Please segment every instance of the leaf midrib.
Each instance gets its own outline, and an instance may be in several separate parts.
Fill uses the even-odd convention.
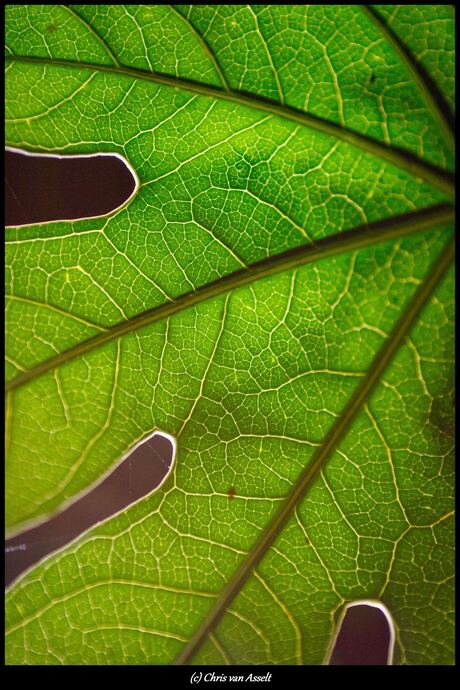
[[[385,144],[335,123],[259,95],[238,91],[228,90],[195,81],[155,72],[148,72],[140,69],[118,65],[108,65],[79,62],[69,60],[27,56],[6,56],[5,62],[46,65],[53,67],[68,67],[74,69],[88,70],[116,74],[149,81],[158,84],[195,93],[200,95],[231,102],[280,117],[315,130],[355,146],[428,182],[453,198],[455,194],[454,177],[450,172],[424,161],[408,151]]]
[[[399,340],[396,345],[393,346],[393,354],[401,344],[402,340],[404,336],[404,328],[406,333],[409,328],[410,328],[417,316],[420,310],[424,305],[428,299],[433,290],[434,290],[444,271],[450,261],[452,253],[452,245],[448,245],[450,246],[445,251],[442,258],[443,263],[443,267],[441,271],[439,271],[439,262],[436,264],[438,276],[433,281],[433,273],[426,279],[421,287],[421,289],[425,291],[425,296],[424,300],[418,299],[418,307],[412,315],[412,320],[410,324],[405,326],[404,323],[402,324],[403,332],[399,334]],[[305,489],[305,493],[313,482],[319,471],[321,470],[321,466],[317,471],[316,475],[312,477],[310,482]],[[347,251],[347,249],[337,249],[335,253],[337,254],[342,251]],[[396,327],[390,335],[390,339],[392,339],[395,333]],[[235,596],[241,589],[241,583],[236,592],[233,596]],[[432,223],[427,227],[433,227],[438,223]],[[388,363],[389,359],[383,364],[383,369]],[[396,236],[403,236],[403,234],[409,234],[409,231]],[[403,316],[404,320],[406,318],[407,310]],[[371,390],[367,390],[367,396],[370,394]],[[314,260],[318,260],[324,257],[317,257],[317,259],[311,259]],[[335,446],[338,442],[337,437],[335,440]],[[179,656],[175,663],[180,662]],[[446,263],[446,257],[448,254],[448,260]],[[355,410],[355,415],[359,408],[359,407]],[[375,240],[375,242],[380,241],[384,241],[383,240]],[[248,571],[250,576],[252,570]],[[421,294],[418,290],[417,295]],[[203,642],[204,641],[205,637],[202,637]],[[298,500],[300,500],[302,496],[300,496]],[[411,230],[412,233],[416,230]],[[378,357],[380,356],[380,352],[377,356]],[[401,320],[398,325],[402,323]],[[389,357],[391,360],[391,353]],[[333,449],[331,446],[331,453]],[[195,634],[194,639],[197,638]],[[327,458],[323,461],[326,462]],[[451,209],[451,210],[453,214],[453,209]],[[307,260],[305,263],[309,263]],[[254,278],[255,281],[258,278]],[[328,456],[330,458],[330,452]],[[341,418],[337,421],[340,421],[342,417]],[[362,246],[367,246],[366,244]],[[283,270],[282,268],[278,270]],[[428,288],[428,293],[426,292]],[[281,525],[280,529],[283,527]],[[413,302],[410,303],[413,305]],[[389,238],[387,235],[387,239]],[[230,289],[232,288],[227,288]],[[207,298],[202,298],[205,299]],[[374,384],[375,386],[375,381]],[[225,608],[224,611],[225,613]],[[189,657],[190,659],[190,654]]]
[[[454,258],[454,237],[452,237],[434,263],[429,274],[419,287],[372,362],[365,377],[358,386],[341,413],[312,457],[281,504],[278,510],[264,529],[251,550],[232,576],[205,618],[174,661],[175,665],[190,663],[208,636],[215,628],[231,604],[286,524],[296,507],[305,496],[326,464],[334,450],[346,434],[355,418],[414,324],[420,312],[434,292]]]
[[[145,311],[127,320],[117,324],[20,374],[5,384],[6,392],[12,391],[43,374],[84,354],[106,343],[215,297],[267,277],[342,253],[354,251],[386,241],[398,239],[417,232],[425,231],[438,226],[446,225],[454,220],[456,210],[449,203],[435,206],[352,229],[320,240],[315,244],[302,245],[282,253],[257,262],[248,267],[224,276],[193,291],[180,296],[175,300]]]

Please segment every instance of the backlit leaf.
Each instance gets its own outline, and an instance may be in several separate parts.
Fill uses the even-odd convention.
[[[58,510],[95,483],[142,438],[159,429],[177,439],[175,469],[160,489],[43,561],[13,585],[7,593],[7,662],[18,664],[320,664],[327,658],[340,610],[358,598],[383,601],[393,616],[396,634],[395,661],[410,664],[453,663],[453,205],[453,14],[450,6],[267,6],[19,5],[6,7],[6,142],[29,151],[74,155],[114,151],[126,159],[139,178],[138,192],[120,209],[104,217],[7,228],[6,235],[6,474],[7,528],[14,533]]]

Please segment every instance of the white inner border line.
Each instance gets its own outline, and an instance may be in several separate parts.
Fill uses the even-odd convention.
[[[120,205],[107,213],[89,216],[82,216],[77,218],[65,219],[66,218],[52,220],[10,225],[5,225],[6,228],[25,227],[47,225],[50,223],[69,223],[92,219],[108,218],[113,214],[115,214],[128,205],[137,194],[141,186],[141,184],[136,172],[130,163],[124,156],[117,152],[101,152],[85,154],[59,154],[29,151],[6,145],[5,151],[30,157],[40,158],[44,157],[46,158],[65,159],[107,157],[115,157],[122,161],[134,179],[134,189],[130,196]]]
[[[384,615],[387,621],[390,633],[390,637],[388,645],[387,658],[387,665],[393,665],[395,637],[395,628],[393,618],[388,608],[379,599],[361,599],[345,604],[341,609],[334,634],[331,640],[322,665],[329,665],[344,619],[349,608],[366,605],[380,610]]]

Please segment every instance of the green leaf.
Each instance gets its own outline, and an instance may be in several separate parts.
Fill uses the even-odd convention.
[[[348,602],[364,598],[382,601],[394,617],[397,663],[453,663],[453,247],[453,139],[450,110],[453,94],[453,18],[449,7],[271,6],[19,6],[6,8],[6,141],[17,148],[63,154],[115,152],[127,159],[139,178],[137,193],[124,207],[105,217],[6,229],[7,470],[6,474],[7,526],[14,533],[58,510],[95,483],[138,441],[156,429],[176,437],[175,469],[160,489],[43,561],[14,584],[7,593],[7,662],[19,664],[320,664],[326,658],[340,613]]]

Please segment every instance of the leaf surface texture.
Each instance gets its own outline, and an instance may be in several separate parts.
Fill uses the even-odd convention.
[[[362,598],[382,600],[395,618],[397,663],[453,663],[453,270],[451,265],[453,152],[449,115],[453,100],[453,19],[449,6],[174,6],[24,6],[6,8],[6,143],[24,150],[71,155],[113,151],[127,159],[139,178],[138,193],[121,209],[105,217],[6,229],[7,526],[12,532],[59,509],[98,480],[138,441],[158,428],[177,440],[176,470],[159,490],[41,563],[12,586],[7,595],[7,662],[19,664],[169,664],[175,661],[210,664],[319,664],[325,660],[340,610],[348,602]],[[272,526],[301,483],[302,471],[317,459],[367,381],[368,389],[343,430],[276,530]],[[396,350],[377,377],[378,357],[389,342]],[[435,103],[426,95],[433,81],[440,95]]]

